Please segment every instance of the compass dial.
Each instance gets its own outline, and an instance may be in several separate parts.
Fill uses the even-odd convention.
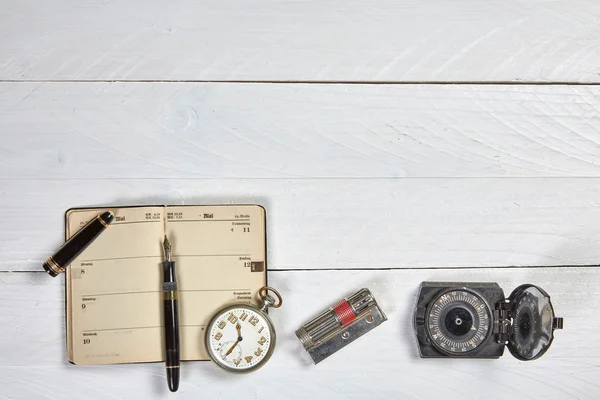
[[[444,353],[450,355],[461,355],[469,353],[481,345],[488,336],[491,330],[491,323],[490,308],[483,299],[471,291],[462,289],[447,291],[438,296],[428,307],[426,315],[426,323],[427,331],[434,346]]]

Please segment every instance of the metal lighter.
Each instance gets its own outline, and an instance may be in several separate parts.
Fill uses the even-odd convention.
[[[387,318],[368,289],[364,288],[354,294],[342,300],[307,323],[295,332],[297,336],[313,360],[315,364],[320,362],[387,320]]]

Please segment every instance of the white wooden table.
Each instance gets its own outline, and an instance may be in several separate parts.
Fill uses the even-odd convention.
[[[458,0],[202,1],[4,0],[0,14],[0,255],[0,399],[145,399],[160,398],[219,399],[423,399],[508,398],[538,399],[598,398],[600,394],[600,134],[600,2],[594,0]],[[240,203],[261,203],[268,211],[269,282],[285,295],[286,306],[273,316],[280,340],[269,365],[248,376],[231,376],[208,362],[184,363],[179,393],[168,394],[163,364],[80,367],[67,364],[65,351],[64,282],[42,273],[41,262],[62,243],[64,211],[71,207],[140,204]],[[410,322],[418,285],[423,280],[498,281],[507,292],[525,281],[546,288],[565,324],[548,353],[536,362],[519,362],[507,353],[499,360],[420,360]],[[326,306],[361,287],[370,287],[388,315],[389,321],[315,368],[292,332]]]

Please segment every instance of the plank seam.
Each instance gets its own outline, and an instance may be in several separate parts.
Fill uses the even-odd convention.
[[[153,181],[158,180],[207,180],[205,181],[220,180],[224,181],[231,180],[258,181],[280,180],[291,181],[303,181],[314,180],[316,181],[341,180],[423,180],[427,179],[434,180],[471,180],[475,179],[484,180],[503,180],[563,179],[596,179],[600,178],[600,174],[595,174],[591,175],[550,175],[546,176],[540,175],[507,176],[446,176],[442,175],[424,176],[347,176],[349,177],[337,176],[305,177],[300,176],[288,177],[245,177],[241,176],[209,177],[146,177],[64,177],[64,178],[19,176],[13,177],[0,177],[0,181],[8,181],[13,180],[24,181],[87,181],[99,181],[103,180],[108,181],[139,180],[149,180]]]
[[[419,268],[415,267],[403,268],[320,268],[310,269],[306,268],[298,269],[292,269],[288,268],[280,269],[271,269],[267,272],[303,272],[336,271],[345,271],[349,272],[356,271],[417,271],[440,270],[448,271],[471,270],[476,270],[489,269],[493,270],[506,269],[533,270],[538,269],[548,269],[559,268],[563,269],[570,268],[589,269],[600,268],[600,264],[589,264],[585,265],[555,265],[533,266],[493,266],[471,267],[423,267]],[[0,271],[0,273],[41,273],[46,274],[46,271],[40,270],[33,271],[17,270],[12,271]]]
[[[29,80],[7,79],[0,79],[0,83],[199,83],[222,84],[308,84],[331,85],[475,85],[498,86],[600,86],[600,82],[551,81],[544,82],[528,81],[472,81],[468,80],[446,81],[376,81],[318,80],[195,80],[191,79],[179,80],[139,79],[78,79],[70,80],[66,79],[54,80],[50,79],[46,80]]]

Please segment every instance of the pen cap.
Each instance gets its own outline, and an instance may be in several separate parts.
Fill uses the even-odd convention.
[[[61,273],[64,272],[65,269],[57,264],[54,260],[52,256],[51,256],[43,263],[43,267],[44,269],[50,276],[55,277]]]
[[[98,215],[90,221],[74,235],[50,257],[44,262],[43,267],[49,274],[54,277],[65,271],[66,266],[70,264],[74,259],[94,241],[114,219],[114,213],[107,211]]]

